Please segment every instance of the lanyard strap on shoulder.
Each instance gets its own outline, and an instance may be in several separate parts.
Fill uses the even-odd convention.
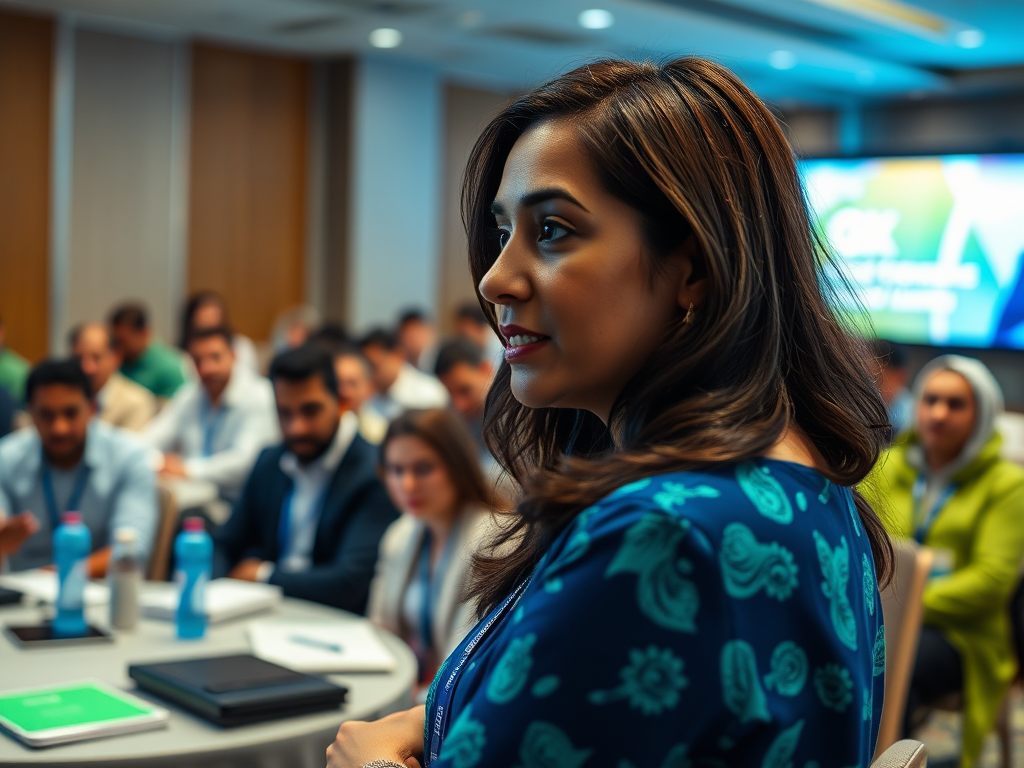
[[[60,524],[64,512],[77,511],[84,493],[89,475],[89,468],[84,462],[80,465],[72,491],[63,510],[59,509],[56,501],[49,464],[44,457],[42,464],[42,485],[48,516],[51,526],[51,530],[55,531]]]
[[[912,490],[914,522],[915,528],[915,539],[919,544],[923,544],[924,540],[939,514],[952,497],[957,492],[957,486],[951,483],[947,484],[926,514],[922,507],[926,489],[926,479],[920,475],[916,479]]]
[[[421,590],[421,606],[420,639],[424,650],[433,648],[433,628],[434,612],[439,601],[440,592],[457,535],[454,529],[449,533],[443,549],[441,557],[433,571],[430,566],[432,537],[431,531],[426,529],[424,535],[419,558],[419,579]]]

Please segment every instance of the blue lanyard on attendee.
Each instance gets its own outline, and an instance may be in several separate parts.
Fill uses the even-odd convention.
[[[44,458],[42,465],[42,484],[47,511],[52,530],[56,530],[59,526],[64,512],[73,511],[80,511],[78,508],[86,486],[89,474],[89,468],[84,462],[80,465],[72,491],[63,510],[59,509],[55,497],[49,465]]]
[[[214,455],[214,443],[223,419],[225,409],[223,405],[214,411],[205,393],[201,399],[200,410],[200,420],[203,434],[202,453],[204,459]]]
[[[946,486],[926,515],[922,515],[921,507],[926,489],[926,481],[924,477],[919,475],[915,481],[912,491],[914,520],[915,526],[915,539],[919,544],[923,544],[925,538],[938,515],[957,490],[957,486],[951,483]]]
[[[453,549],[453,544],[456,537],[453,531],[448,536],[440,559],[433,573],[433,579],[431,573],[430,562],[432,535],[428,528],[424,533],[419,560],[419,579],[422,593],[420,631],[421,646],[424,651],[433,647],[432,630],[433,614],[439,599],[439,594]]]
[[[295,489],[294,484],[284,499],[279,520],[278,539],[280,556],[281,560],[287,556],[291,544],[292,534],[292,521]],[[303,524],[308,524],[325,503],[329,480],[324,482],[323,487],[316,497],[308,512]]]
[[[470,641],[462,647],[462,651],[458,661],[450,671],[444,670],[444,676],[435,683],[433,702],[427,714],[431,728],[429,740],[429,748],[425,757],[425,768],[429,768],[438,758],[451,716],[451,704],[458,679],[467,661],[487,635],[508,612],[512,610],[530,583],[529,579],[523,582],[498,606],[486,617]]]

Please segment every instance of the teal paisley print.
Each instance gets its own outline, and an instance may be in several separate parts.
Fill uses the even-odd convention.
[[[772,476],[769,469],[754,462],[743,462],[736,467],[736,479],[741,488],[761,515],[780,524],[787,525],[793,521],[793,510],[788,498],[780,483]]]
[[[689,560],[680,556],[678,551],[690,529],[689,521],[668,516],[664,514],[647,514],[629,528],[619,550],[605,572],[605,579],[623,573],[637,574],[636,597],[638,607],[650,620],[659,626],[680,632],[693,633],[697,631],[695,619],[700,603],[699,595],[695,584],[689,577],[692,567]]]
[[[795,494],[795,500],[796,500],[798,509],[802,512],[806,512],[808,508],[808,504],[806,494],[801,491]]]
[[[680,699],[680,691],[687,687],[689,680],[683,673],[684,662],[673,654],[671,650],[650,646],[646,650],[634,649],[629,652],[629,663],[619,671],[621,684],[614,689],[593,691],[588,697],[591,704],[602,705],[626,698],[631,708],[640,710],[645,716],[658,715],[677,706]]]
[[[808,662],[806,654],[795,642],[785,641],[777,646],[773,652],[770,664],[772,669],[764,678],[765,687],[769,690],[774,690],[780,695],[790,697],[796,696],[802,691],[808,675]]]
[[[581,768],[589,757],[593,749],[577,749],[565,732],[554,724],[535,720],[526,729],[519,750],[519,762],[516,768]]]
[[[816,670],[814,676],[814,685],[820,700],[824,706],[841,713],[845,711],[853,699],[853,683],[850,673],[846,668],[834,663],[830,663]]]
[[[873,616],[875,609],[875,600],[876,582],[871,559],[866,553],[862,553],[863,586],[865,603],[869,611],[869,615]]]
[[[863,700],[861,714],[863,721],[868,721],[871,719],[873,711],[873,696],[871,688],[864,688],[862,691],[862,696]]]
[[[545,570],[544,588],[551,593],[560,591],[562,587],[561,579],[556,575],[561,571],[575,562],[585,555],[590,545],[590,536],[587,527],[592,517],[597,511],[597,507],[590,507],[579,514],[572,523],[570,535],[566,545],[553,562],[549,564]]]
[[[726,590],[730,597],[744,599],[752,597],[763,589],[768,596],[780,601],[787,600],[798,586],[798,567],[791,552],[777,542],[759,543],[751,530],[741,523],[730,523],[724,530],[719,557],[719,561]]]
[[[821,585],[821,589],[830,603],[830,615],[833,627],[840,641],[854,652],[858,648],[856,620],[847,593],[850,563],[848,543],[844,535],[840,540],[840,545],[833,550],[823,536],[815,529],[813,535],[824,580]]]
[[[637,493],[650,486],[652,482],[652,478],[645,478],[622,486],[608,496],[608,500],[619,499],[625,496]]]
[[[495,704],[505,704],[513,700],[526,685],[533,662],[531,652],[536,640],[535,633],[512,639],[496,666],[487,687],[487,699]]]
[[[484,725],[473,717],[471,704],[459,716],[455,721],[443,744],[443,755],[446,760],[451,760],[453,768],[472,768],[479,763],[486,745],[486,734]]]
[[[799,742],[805,721],[801,720],[778,735],[766,752],[761,768],[793,768],[793,757]]]
[[[759,678],[755,653],[753,647],[744,640],[732,640],[723,647],[720,658],[721,678],[724,699],[726,707],[740,718],[740,722],[767,721],[771,719],[767,709],[766,698]]]
[[[560,678],[555,675],[549,675],[537,680],[531,688],[531,694],[537,698],[543,698],[552,695],[558,688],[560,684]]]
[[[684,505],[688,499],[699,498],[716,498],[721,494],[718,490],[706,485],[700,485],[690,488],[680,483],[666,482],[662,484],[662,490],[654,495],[654,503],[667,512],[673,512]]]
[[[873,676],[880,676],[884,674],[886,663],[886,652],[885,629],[884,625],[879,625],[873,646]]]

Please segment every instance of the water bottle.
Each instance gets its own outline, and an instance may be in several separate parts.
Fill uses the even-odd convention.
[[[177,636],[182,639],[200,638],[205,634],[207,622],[205,607],[205,587],[211,576],[213,547],[211,537],[205,532],[202,517],[185,518],[182,532],[176,537],[175,548],[176,570],[175,579],[180,590],[179,604],[176,614]]]
[[[54,533],[53,546],[58,573],[58,595],[53,630],[56,637],[79,637],[86,635],[87,627],[84,615],[84,593],[88,578],[88,558],[91,552],[91,533],[83,523],[81,514],[77,512],[66,512],[62,519],[62,523]]]
[[[141,553],[137,540],[137,532],[131,528],[120,528],[115,531],[113,552],[108,570],[108,582],[110,590],[110,626],[120,630],[133,630],[138,622],[140,613],[139,596],[142,577]]]

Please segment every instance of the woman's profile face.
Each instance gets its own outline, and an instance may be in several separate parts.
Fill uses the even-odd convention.
[[[428,522],[449,522],[457,512],[458,494],[447,469],[438,453],[422,439],[414,435],[400,435],[387,442],[384,453],[385,484],[390,497],[399,510]]]
[[[493,207],[503,249],[479,285],[480,294],[495,305],[506,346],[505,356],[512,368],[511,387],[516,398],[527,407],[570,407],[590,410],[606,421],[617,396],[658,346],[666,327],[692,289],[684,284],[692,267],[684,256],[668,258],[665,269],[653,273],[644,267],[647,256],[639,213],[603,188],[571,125],[563,121],[549,121],[533,126],[520,137],[509,154]]]

